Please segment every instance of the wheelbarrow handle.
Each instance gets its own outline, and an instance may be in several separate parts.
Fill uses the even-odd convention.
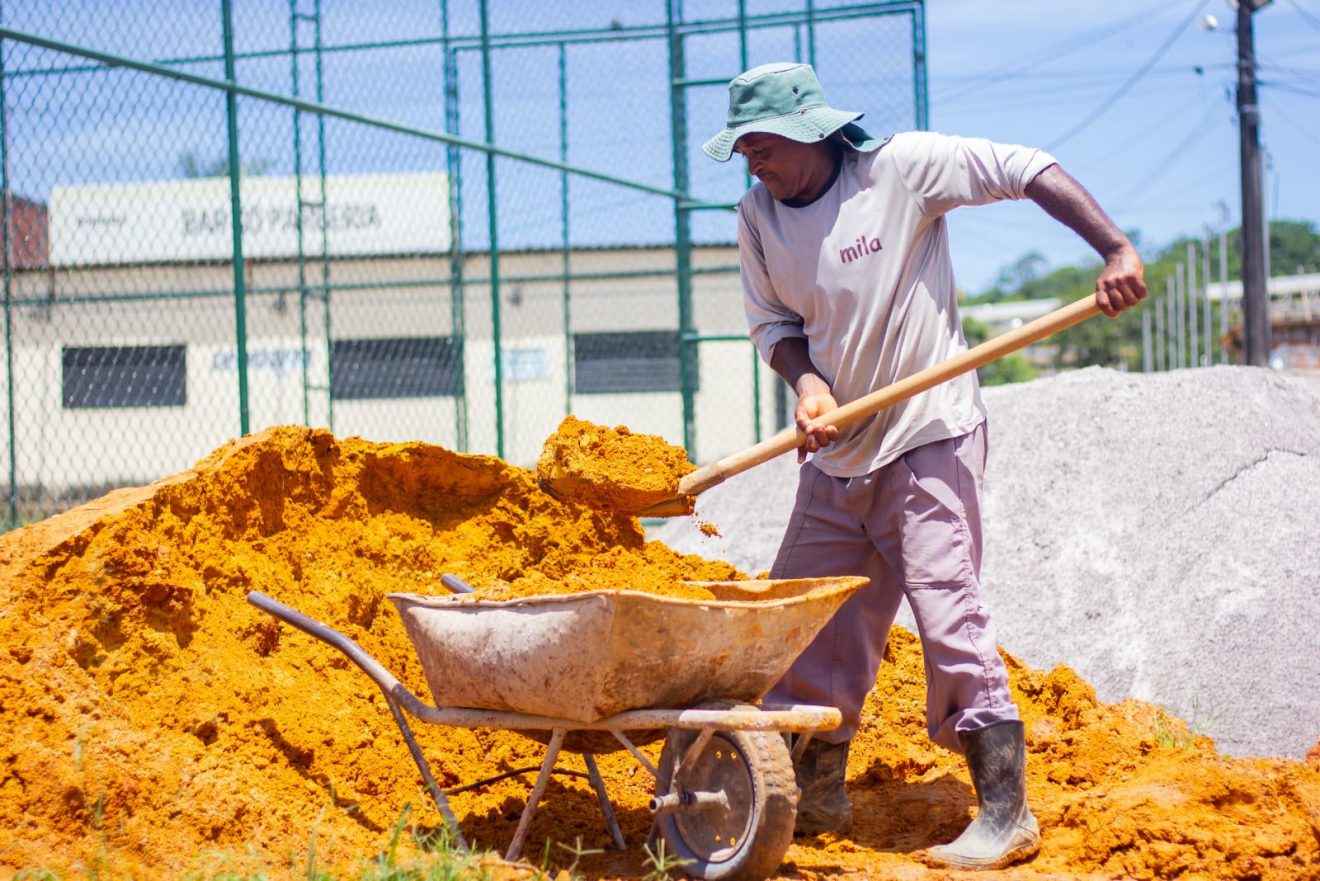
[[[474,592],[474,588],[470,585],[452,574],[447,573],[441,576],[441,584],[454,594],[466,594]]]
[[[424,716],[435,709],[421,701],[390,672],[350,638],[304,614],[257,591],[250,591],[246,596],[248,602],[286,623],[338,649],[373,680],[387,696],[399,702],[414,716]]]
[[[246,596],[249,603],[294,627],[338,649],[369,676],[383,692],[390,710],[429,792],[459,847],[466,850],[467,844],[446,797],[435,780],[428,764],[405,718],[399,708],[400,703],[412,714],[420,718],[435,710],[417,698],[385,668],[352,640],[308,616],[257,591],[250,591]]]

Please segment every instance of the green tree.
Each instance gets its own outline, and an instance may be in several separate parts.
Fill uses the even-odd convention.
[[[1281,220],[1271,222],[1269,240],[1270,277],[1287,276],[1320,272],[1320,235],[1314,222]],[[1226,232],[1228,278],[1235,280],[1241,278],[1241,227]],[[1213,277],[1218,280],[1218,241],[1216,236],[1211,241],[1211,261]]]
[[[1139,308],[1127,311],[1116,320],[1099,316],[1054,335],[1056,368],[1082,367],[1096,365],[1139,370],[1142,366],[1143,313],[1167,293],[1170,278],[1176,277],[1180,263],[1186,263],[1188,244],[1195,244],[1199,255],[1203,242],[1185,236],[1146,256],[1145,278],[1151,297]],[[1067,304],[1092,292],[1102,265],[1097,261],[1081,266],[1062,267],[1037,277],[1023,278],[1019,272],[1016,286],[1006,291],[996,286],[985,293],[993,299],[974,298],[979,302],[1054,297]],[[1313,221],[1273,221],[1270,226],[1270,255],[1271,277],[1320,272],[1320,235]],[[1228,279],[1241,278],[1240,228],[1226,233]],[[1207,242],[1212,280],[1219,281],[1219,236],[1210,236]],[[1002,273],[1000,279],[1015,277],[1015,272],[1031,258],[1030,253]],[[1199,284],[1203,267],[1195,267]],[[1135,232],[1128,233],[1135,243],[1140,241]]]
[[[1271,276],[1281,276],[1320,273],[1320,236],[1314,222],[1288,221],[1275,221],[1270,224],[1270,254]]]

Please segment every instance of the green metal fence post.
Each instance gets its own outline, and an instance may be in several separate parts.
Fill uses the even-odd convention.
[[[495,166],[496,156],[489,151],[486,156],[490,292],[495,395],[496,455],[504,458],[503,379],[501,328],[501,304],[499,270],[498,219]],[[493,114],[492,79],[488,1],[480,0],[481,53],[483,72],[483,94],[486,142],[493,146],[495,142]]]
[[[311,425],[311,409],[310,400],[311,382],[309,365],[310,355],[307,318],[308,300],[307,271],[304,246],[303,185],[303,172],[301,123],[302,111],[294,107],[292,115],[293,155],[295,186],[295,223],[300,349],[302,385],[303,419],[305,425]],[[297,98],[301,94],[298,0],[289,0],[291,92]]]
[[[237,112],[237,95],[233,88],[236,78],[231,0],[221,0],[225,78],[229,86],[225,91],[228,164],[230,180],[230,205],[232,236],[236,330],[236,362],[238,382],[240,435],[248,435],[250,428],[245,301],[246,297],[242,241],[242,206],[240,190],[240,160]]]
[[[678,195],[674,202],[676,281],[678,301],[678,345],[684,445],[690,459],[696,456],[695,413],[695,382],[693,359],[696,343],[690,339],[695,332],[691,299],[691,232],[690,214],[684,203],[689,186],[687,158],[687,131],[683,39],[676,16],[675,0],[667,0],[666,5],[668,31],[673,175],[673,189]]]
[[[808,63],[814,67],[816,66],[815,16],[815,9],[813,0],[807,0],[806,5],[806,14],[807,20],[806,24],[807,36],[807,57]]]
[[[740,0],[738,8],[739,52],[739,73],[749,69],[748,38],[748,32],[746,15],[745,0]],[[744,183],[744,188],[750,188],[752,181],[749,167],[744,163],[743,173]],[[794,27],[795,37],[799,29]]]
[[[4,292],[5,336],[8,461],[7,530],[18,526],[18,497],[16,467],[17,454],[14,376],[12,284],[9,161],[9,125],[7,109],[6,70],[4,62],[6,47],[5,41],[0,40],[0,230],[0,245],[3,249],[3,288]]]
[[[304,424],[311,425],[311,390],[323,391],[326,396],[325,422],[328,429],[334,430],[334,403],[331,385],[333,350],[330,309],[330,266],[328,248],[328,209],[324,115],[316,114],[316,140],[319,199],[309,200],[304,198],[303,142],[301,127],[303,111],[295,106],[292,117],[295,184],[295,227],[298,288],[299,326]],[[320,206],[320,250],[319,277],[315,297],[322,305],[322,319],[326,364],[324,385],[311,382],[308,307],[312,291],[307,279],[305,208]],[[299,0],[289,0],[290,18],[290,48],[292,96],[301,97],[299,22],[305,21],[313,24],[314,93],[317,103],[324,101],[321,0],[314,0],[312,14],[298,12]]]
[[[446,167],[448,178],[449,221],[450,227],[449,278],[451,321],[451,338],[459,343],[457,348],[461,381],[454,402],[455,430],[455,446],[458,451],[468,451],[468,427],[467,390],[469,379],[465,365],[466,357],[465,260],[462,223],[461,155],[456,145],[446,144]],[[445,132],[456,137],[460,130],[458,70],[455,50],[451,47],[448,0],[441,0],[441,15],[445,102]]]
[[[333,353],[331,301],[331,267],[329,251],[329,215],[325,126],[325,115],[316,114],[318,165],[321,204],[320,221],[321,242],[320,283],[318,290],[322,301],[322,327],[326,357],[326,365],[324,390],[326,395],[326,427],[333,433],[335,401],[332,383]],[[324,102],[324,84],[322,26],[322,0],[315,0],[314,7],[315,22],[314,27],[316,85],[316,99],[318,104]]]
[[[310,390],[309,355],[307,328],[307,289],[302,206],[303,198],[303,170],[302,163],[301,110],[293,108],[292,115],[293,159],[295,198],[295,217],[296,255],[302,388],[303,421],[305,425],[310,425]],[[289,9],[291,94],[296,97],[301,95],[300,83],[298,25],[298,0],[288,0]],[[282,302],[284,295],[280,293],[278,302]]]
[[[755,443],[759,443],[762,438],[762,412],[761,389],[761,361],[759,353],[755,346],[751,344],[753,400],[753,434]]]
[[[572,343],[570,264],[569,185],[568,174],[561,172],[560,179],[561,211],[561,266],[563,275],[562,288],[562,312],[564,343],[564,415],[571,415],[573,382],[572,369],[573,360]],[[558,49],[560,162],[568,162],[567,94],[566,46],[562,41]]]
[[[926,38],[924,22],[924,2],[919,2],[912,9],[914,98],[916,121],[915,129],[924,130],[928,127],[929,114],[926,75]]]

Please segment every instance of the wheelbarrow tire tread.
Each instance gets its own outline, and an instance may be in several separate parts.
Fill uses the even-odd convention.
[[[702,857],[684,838],[682,829],[673,815],[662,815],[658,825],[669,853],[687,863],[681,868],[685,874],[707,881],[764,881],[779,868],[792,841],[796,816],[797,790],[791,758],[782,734],[775,732],[718,731],[716,735],[734,744],[742,755],[752,782],[751,824],[744,839],[728,857],[714,862]],[[694,730],[671,733],[662,752],[660,771],[666,792],[674,764],[698,734]],[[714,709],[731,709],[731,704],[710,706]]]

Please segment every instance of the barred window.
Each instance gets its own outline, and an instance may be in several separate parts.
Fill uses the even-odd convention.
[[[629,392],[660,392],[681,390],[678,331],[652,331],[580,333],[574,335],[574,369],[575,391],[580,394]],[[697,382],[696,352],[694,348],[693,382]]]
[[[458,396],[463,386],[463,362],[461,341],[450,337],[399,337],[332,341],[331,381],[332,397],[337,400],[355,400]]]
[[[184,406],[187,402],[186,345],[155,346],[64,347],[62,351],[62,402],[66,409]]]

